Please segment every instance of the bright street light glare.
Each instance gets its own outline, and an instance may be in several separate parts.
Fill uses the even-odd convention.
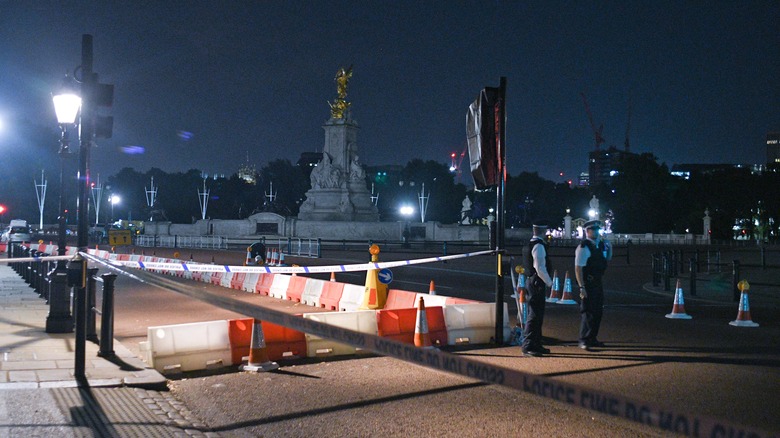
[[[404,205],[399,208],[399,212],[403,215],[406,216],[410,216],[414,214],[414,208],[408,205]]]
[[[117,204],[121,202],[121,197],[117,195],[113,195],[110,197],[110,201],[112,205]]]

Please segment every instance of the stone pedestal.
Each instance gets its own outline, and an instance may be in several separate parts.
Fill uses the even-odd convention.
[[[307,221],[358,221],[371,222],[379,220],[378,210],[371,201],[371,194],[366,186],[365,175],[357,154],[358,149],[356,140],[358,128],[357,123],[347,114],[346,118],[340,119],[330,118],[323,127],[325,131],[325,145],[323,149],[323,158],[313,170],[311,176],[311,188],[306,194],[306,199],[300,208],[298,218]]]

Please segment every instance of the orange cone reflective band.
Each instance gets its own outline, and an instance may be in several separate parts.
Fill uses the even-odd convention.
[[[556,304],[566,304],[570,305],[577,304],[573,297],[572,290],[572,282],[569,276],[568,270],[565,275],[564,287],[563,294],[561,298]]]
[[[749,302],[748,296],[749,284],[746,280],[742,280],[738,283],[738,287],[741,291],[741,295],[740,299],[737,319],[728,323],[733,326],[744,327],[757,327],[760,325],[752,321],[751,318]]]
[[[684,302],[683,291],[679,280],[677,280],[676,286],[676,290],[674,300],[672,313],[666,315],[666,318],[675,319],[692,319],[692,316],[688,315],[685,310],[684,306]]]
[[[550,295],[546,300],[548,302],[555,302],[559,301],[560,297],[560,281],[558,275],[557,270],[555,270],[553,275],[552,284]]]
[[[429,334],[427,317],[424,304],[424,300],[421,296],[419,299],[414,336],[414,345],[418,347],[427,348],[433,348]]]
[[[270,361],[266,349],[266,345],[260,320],[254,319],[249,358],[247,364],[240,367],[241,371],[250,371],[261,372],[274,370],[279,368],[279,365],[275,362]]]

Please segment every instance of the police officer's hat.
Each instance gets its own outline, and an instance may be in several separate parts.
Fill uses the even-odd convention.
[[[532,225],[535,228],[548,228],[549,226],[549,222],[545,220],[536,220],[538,221],[534,221]]]
[[[586,222],[583,227],[585,229],[591,229],[602,228],[602,225],[601,221],[597,220],[592,220]]]

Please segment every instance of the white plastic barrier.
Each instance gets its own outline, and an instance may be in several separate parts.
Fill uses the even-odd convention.
[[[474,304],[452,304],[444,307],[444,317],[448,335],[448,345],[454,345],[467,343],[472,344],[480,344],[489,343],[495,332],[495,303],[476,303]],[[504,302],[504,325],[503,330],[504,342],[509,341],[510,333],[508,307]]]
[[[320,299],[322,292],[324,286],[326,282],[323,280],[313,278],[309,278],[304,286],[304,290],[301,296],[301,303],[311,306],[316,307],[320,307]]]
[[[140,342],[140,348],[145,354],[147,363],[152,366],[161,373],[173,371],[188,371],[232,365],[231,353],[228,330],[229,326],[226,320],[163,326],[149,327],[147,333],[147,342]]]
[[[354,311],[359,309],[363,301],[365,290],[365,286],[349,284],[345,284],[341,298],[339,302],[339,311]]]
[[[204,272],[202,273],[201,282],[205,283],[209,283],[211,282],[211,278],[212,272]]]
[[[287,291],[289,284],[291,276],[284,274],[276,274],[274,277],[273,282],[269,290],[269,296],[280,299],[287,300]]]
[[[234,277],[235,273],[229,272],[227,272],[223,274],[220,284],[220,286],[227,288],[231,288],[231,284]]]
[[[376,311],[372,310],[363,310],[361,311],[335,312],[312,313],[303,314],[303,318],[309,319],[338,327],[374,335],[378,334]],[[312,357],[338,355],[350,355],[356,353],[357,348],[328,339],[306,333],[307,347],[307,357]]]
[[[260,277],[260,273],[254,272],[256,273],[248,273],[246,276],[244,281],[242,285],[242,290],[245,291],[254,293],[256,284]]]
[[[427,293],[418,293],[415,297],[414,306],[417,307],[421,296],[424,301],[425,307],[437,307],[435,306],[446,307],[446,302],[447,296],[439,295],[431,295]]]

